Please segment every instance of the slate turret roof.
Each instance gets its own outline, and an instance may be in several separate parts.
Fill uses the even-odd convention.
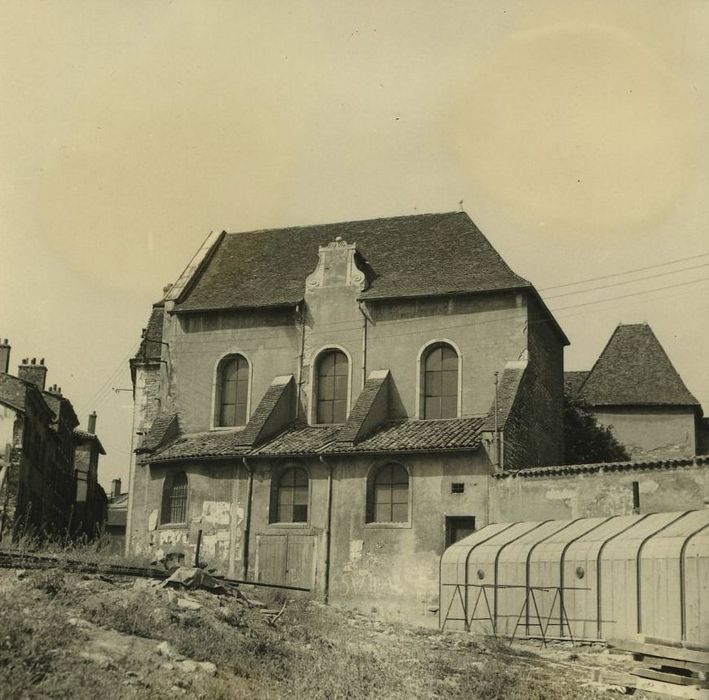
[[[688,406],[699,406],[699,402],[689,391],[648,324],[637,324],[619,325],[581,386],[580,395],[590,406],[657,405]]]

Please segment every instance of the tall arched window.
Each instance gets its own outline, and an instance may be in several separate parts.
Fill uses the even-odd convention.
[[[458,414],[458,354],[451,346],[445,343],[437,343],[426,350],[422,363],[422,382],[423,386],[422,395],[423,406],[422,415],[423,419],[432,419],[455,418]]]
[[[164,481],[163,488],[161,516],[161,523],[165,524],[180,523],[186,523],[187,519],[188,483],[187,477],[184,471],[179,471],[167,475]]]
[[[247,421],[249,382],[249,365],[245,357],[237,354],[226,357],[220,362],[217,372],[217,383],[215,419],[216,426],[223,427],[244,426]]]
[[[349,365],[347,357],[341,350],[330,350],[320,355],[317,362],[316,411],[316,423],[330,424],[344,423],[347,416],[347,408]]]
[[[403,466],[396,464],[388,464],[378,469],[371,478],[368,496],[368,522],[389,523],[396,523],[407,522],[409,518],[409,474]]]
[[[277,481],[275,497],[275,509],[273,509],[272,521],[284,523],[308,522],[308,474],[303,468],[293,467],[286,470]]]

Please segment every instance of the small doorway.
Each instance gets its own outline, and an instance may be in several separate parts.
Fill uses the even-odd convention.
[[[446,540],[445,544],[446,548],[466,537],[475,531],[475,516],[446,516]]]

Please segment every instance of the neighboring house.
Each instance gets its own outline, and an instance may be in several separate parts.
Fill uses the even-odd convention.
[[[62,396],[61,389],[55,385],[45,390],[47,370],[43,360],[25,360],[19,365],[17,376],[9,374],[10,346],[6,341],[0,345],[0,440],[3,445],[3,458],[0,462],[0,539],[10,533],[44,533],[65,535],[70,532],[75,505],[76,482],[74,473],[75,457],[74,431],[79,422],[70,401]]]
[[[504,470],[557,464],[562,461],[563,349],[569,342],[530,282],[515,275],[465,213],[457,212],[212,236],[153,310],[138,353],[131,363],[135,399],[134,432],[137,447],[129,482],[128,551],[160,556],[177,549],[192,558],[199,539],[201,559],[236,577],[311,589],[333,599],[395,611],[419,620],[436,600],[438,559],[445,546],[487,523],[489,475]]]
[[[107,498],[104,491],[98,482],[98,467],[99,455],[105,455],[106,453],[96,433],[97,414],[93,411],[89,416],[87,430],[74,429],[74,471],[76,483],[75,503],[72,521],[72,530],[74,534],[83,534],[90,538],[97,536],[101,532],[106,521]]]
[[[614,435],[626,448],[633,460],[680,458],[692,457],[702,449],[702,411],[699,403],[687,388],[649,325],[643,324],[618,325],[590,372],[566,372],[566,389],[585,401],[600,424],[612,427]]]
[[[121,479],[114,479],[111,483],[111,492],[108,500],[105,532],[108,537],[110,549],[116,552],[123,552],[125,548],[125,539],[128,504],[128,492],[121,493]]]

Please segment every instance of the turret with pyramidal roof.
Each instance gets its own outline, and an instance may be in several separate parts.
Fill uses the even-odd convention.
[[[617,439],[625,445],[633,459],[682,457],[693,456],[696,451],[696,431],[702,412],[700,404],[687,387],[648,323],[634,324],[619,324],[590,372],[565,372],[566,391],[584,400],[591,408],[599,423],[612,426]]]

